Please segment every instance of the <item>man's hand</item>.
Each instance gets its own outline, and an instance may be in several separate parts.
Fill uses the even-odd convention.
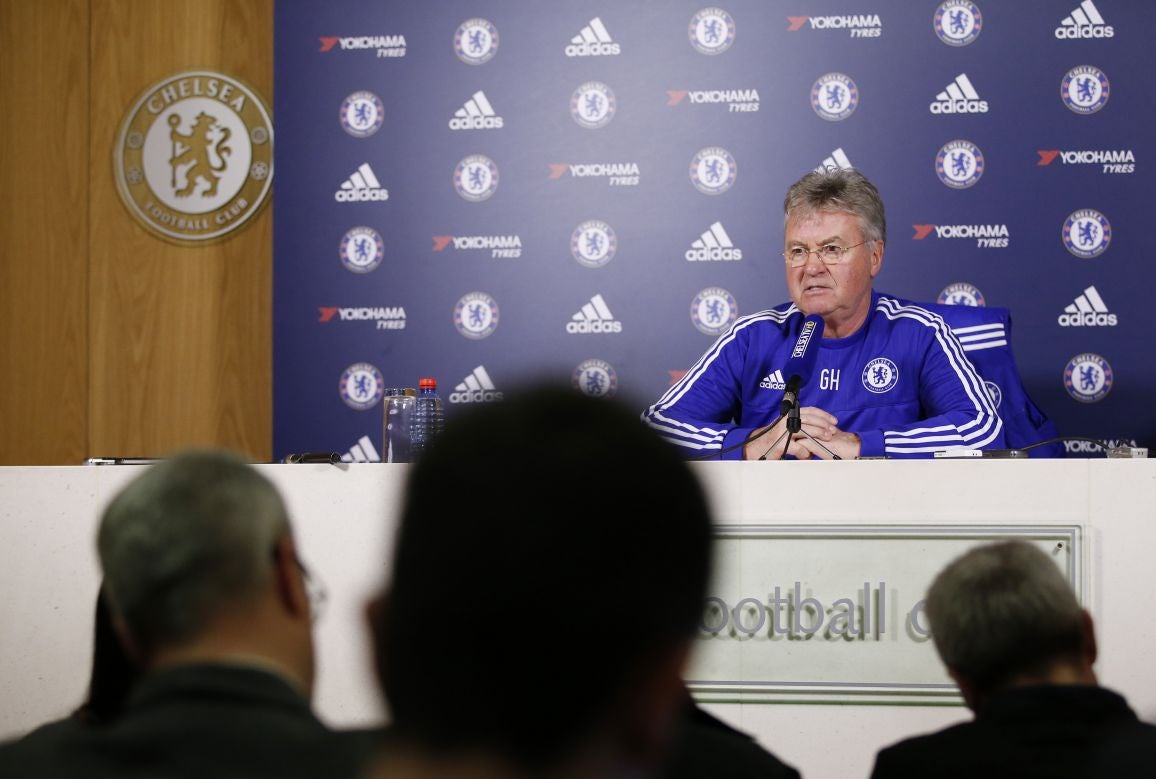
[[[836,429],[832,432],[821,434],[811,434],[825,446],[826,450],[816,442],[805,437],[800,434],[796,434],[795,440],[792,444],[792,449],[797,446],[807,452],[806,457],[798,457],[802,459],[812,456],[824,459],[833,459],[833,455],[837,455],[840,459],[849,460],[854,459],[859,456],[861,449],[861,440],[857,434]]]
[[[785,440],[779,440],[786,430],[787,418],[782,418],[772,425],[753,431],[752,438],[760,436],[744,447],[744,459],[749,460],[766,459],[770,460],[781,459],[787,454],[798,459],[809,459],[814,456],[831,457],[812,443],[817,452],[804,446],[802,442],[807,441],[802,432],[794,434],[784,448]],[[853,435],[841,433],[837,427],[837,418],[817,406],[800,407],[800,420],[802,424],[802,430],[826,443],[837,435]],[[858,439],[856,435],[855,442],[856,456],[858,452]],[[836,452],[842,457],[842,452]]]

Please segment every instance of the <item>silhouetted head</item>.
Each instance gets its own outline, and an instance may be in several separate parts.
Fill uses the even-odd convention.
[[[508,395],[504,401],[471,408],[454,416],[410,474],[385,595],[375,625],[379,669],[392,718],[399,734],[438,752],[485,751],[531,769],[560,760],[625,713],[652,673],[673,657],[684,658],[700,618],[710,566],[711,522],[704,491],[681,455],[643,423],[636,412],[609,399],[588,397],[567,386],[538,385]],[[675,667],[672,703],[681,705],[680,665]]]

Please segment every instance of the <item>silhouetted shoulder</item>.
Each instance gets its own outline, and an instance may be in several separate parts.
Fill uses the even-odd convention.
[[[691,704],[677,734],[672,754],[665,770],[659,773],[659,779],[800,779],[800,773],[759,744],[752,736],[733,727],[695,704]]]
[[[1135,721],[1111,736],[1096,750],[1091,759],[1093,770],[1089,775],[1118,777],[1150,775],[1156,768],[1156,725],[1140,721]]]
[[[22,736],[0,744],[0,776],[10,779],[56,775],[68,775],[84,766],[83,760],[75,758],[94,737],[94,728],[71,718],[65,718],[43,724]],[[45,770],[49,766],[56,767]]]
[[[1077,779],[1150,775],[1156,762],[1156,727],[1140,722],[1121,695],[1101,687],[1076,685],[1038,685],[1005,690],[992,697],[975,720],[951,726],[938,732],[911,737],[878,751],[871,779],[901,779],[931,776],[941,779],[1012,775],[1018,779]]]
[[[963,744],[967,743],[969,734],[973,728],[972,723],[961,723],[932,734],[911,737],[881,749],[877,754],[870,779],[891,779],[922,778],[932,774],[928,773],[934,765],[934,775],[943,777],[967,774],[950,773],[954,761],[944,758],[949,756],[955,757]]]

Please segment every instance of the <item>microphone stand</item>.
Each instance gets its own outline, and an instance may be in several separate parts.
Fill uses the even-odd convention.
[[[791,404],[786,416],[786,429],[772,445],[768,451],[772,450],[788,435],[802,432],[801,433],[816,444],[830,455],[835,460],[843,459],[833,452],[821,442],[802,429],[800,413],[800,404],[796,401]]]

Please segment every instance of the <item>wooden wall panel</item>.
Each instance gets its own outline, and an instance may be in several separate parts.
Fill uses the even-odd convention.
[[[117,196],[112,169],[113,144],[121,120],[139,93],[156,81],[183,70],[212,68],[247,82],[271,105],[273,0],[4,0],[0,5],[0,106],[9,119],[0,126],[0,337],[0,464],[74,464],[91,455],[158,455],[192,443],[230,446],[260,461],[271,457],[272,221],[270,206],[240,232],[209,246],[185,247],[159,240],[134,221]]]
[[[201,246],[177,245],[154,236],[132,217],[119,198],[113,175],[113,150],[120,122],[143,90],[177,72],[200,69],[216,70],[249,84],[272,106],[273,60],[273,0],[91,0],[91,59],[92,97],[90,146],[91,292],[89,300],[91,341],[91,450],[96,455],[159,455],[187,445],[223,445],[263,462],[271,457],[272,403],[272,220],[270,203],[245,227],[219,242]]]
[[[0,116],[0,215],[0,395],[0,465],[79,464],[87,453],[88,360],[87,356],[88,110],[88,0],[6,0],[0,3]]]

